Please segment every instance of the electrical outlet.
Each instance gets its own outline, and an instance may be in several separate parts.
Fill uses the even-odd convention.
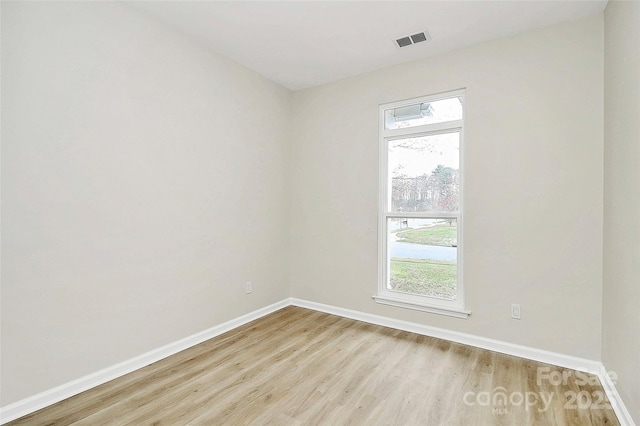
[[[511,318],[516,319],[521,319],[521,306],[518,304],[512,304],[511,307]]]
[[[253,282],[249,281],[245,283],[247,284],[246,285],[245,290],[246,294],[248,294],[252,293],[252,283]]]

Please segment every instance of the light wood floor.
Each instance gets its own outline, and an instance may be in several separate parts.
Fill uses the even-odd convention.
[[[154,364],[10,423],[14,425],[267,425],[514,425],[588,425],[619,424],[606,399],[598,403],[601,384],[589,384],[572,372],[565,384],[554,385],[554,380],[537,380],[538,367],[548,368],[554,379],[568,370],[434,338],[369,324],[297,307],[288,307]],[[572,402],[586,407],[582,409],[564,407],[573,395],[581,396]],[[522,398],[528,398],[532,404],[534,392],[540,400],[529,408]],[[547,410],[540,396],[541,391],[550,402]],[[506,404],[496,400],[502,391],[506,397]]]

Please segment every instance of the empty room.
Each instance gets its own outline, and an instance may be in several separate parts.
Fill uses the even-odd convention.
[[[0,73],[1,141],[0,424],[15,425],[640,425],[640,1],[1,1]]]

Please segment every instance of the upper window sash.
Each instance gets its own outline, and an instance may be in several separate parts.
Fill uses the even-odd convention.
[[[442,213],[457,213],[459,209],[460,165],[460,143],[461,131],[455,129],[439,133],[429,133],[425,136],[410,135],[404,138],[385,139],[382,155],[386,164],[383,171],[386,182],[384,190],[386,201],[383,211],[387,213],[401,214],[408,212],[415,212],[437,217]]]

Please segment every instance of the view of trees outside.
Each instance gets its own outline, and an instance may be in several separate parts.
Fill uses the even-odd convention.
[[[421,176],[413,177],[400,176],[392,178],[392,205],[394,211],[415,212],[425,212],[429,211],[448,212],[454,212],[458,210],[458,197],[459,177],[458,170],[439,164],[429,175],[425,174]]]
[[[391,178],[391,212],[456,212],[459,207],[459,132],[445,134],[398,140],[389,143],[389,170]]]
[[[459,208],[459,132],[389,141],[388,167],[391,179],[389,200],[391,212],[456,213]],[[393,218],[388,225],[388,244],[390,252],[390,266],[389,289],[397,291],[451,300],[457,297],[457,224],[454,218]]]

